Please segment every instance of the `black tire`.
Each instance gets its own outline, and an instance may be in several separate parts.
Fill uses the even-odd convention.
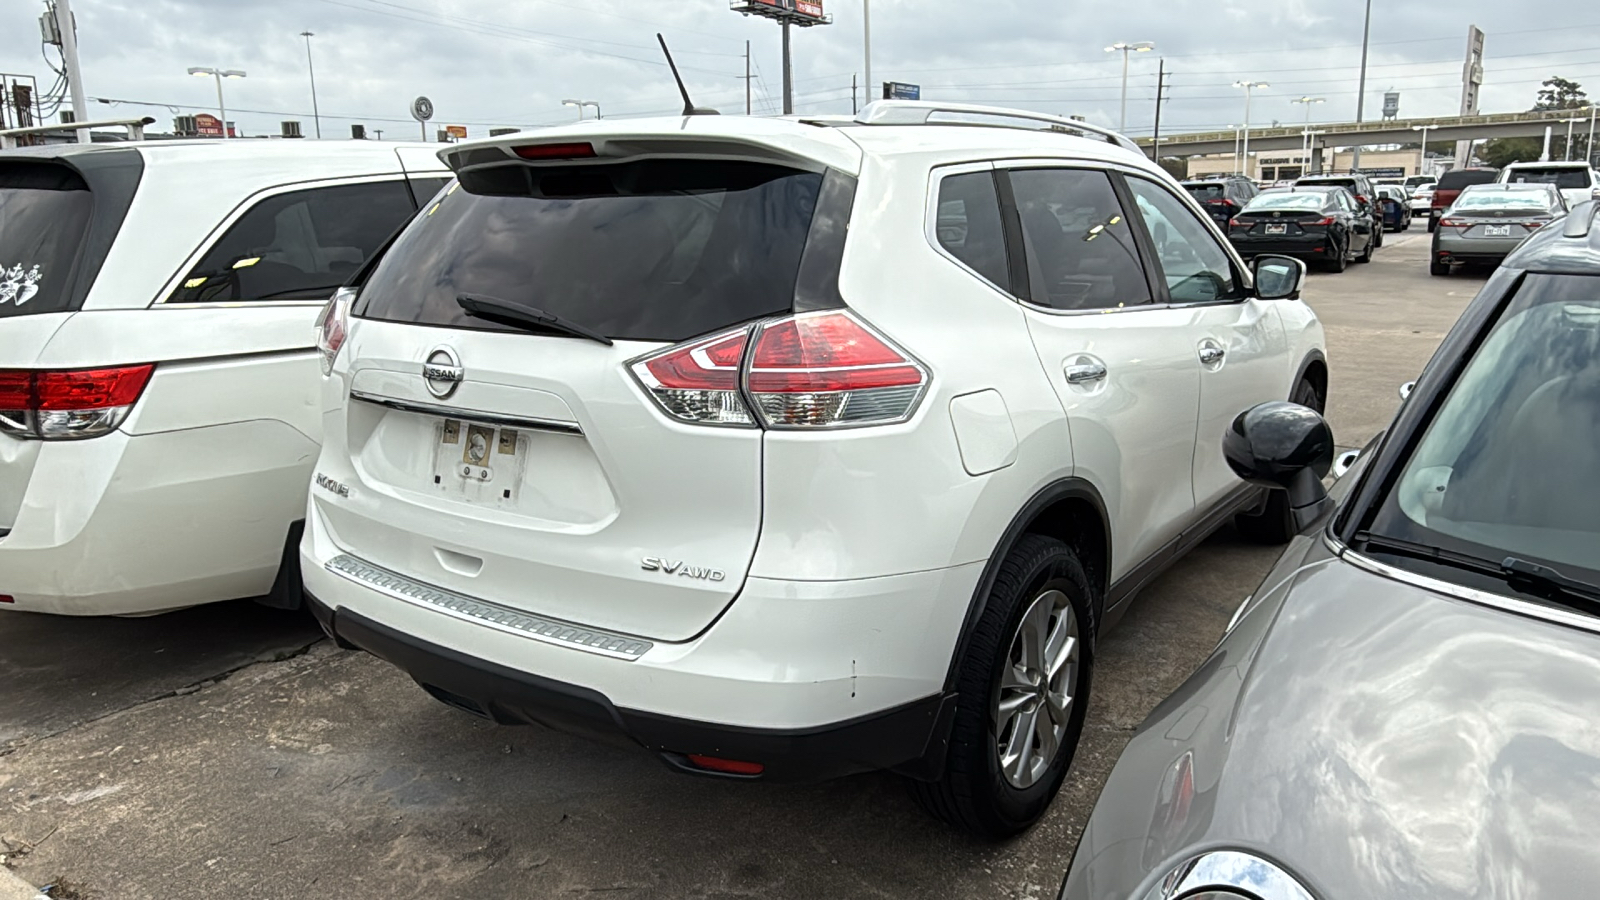
[[[1430,275],[1437,276],[1448,276],[1452,273],[1450,264],[1439,260],[1437,256],[1430,258]]]
[[[1438,227],[1438,219],[1430,215],[1428,227],[1429,233],[1435,233]]]
[[[1092,679],[1096,595],[1075,552],[1058,539],[1030,534],[1019,539],[1002,562],[985,607],[958,665],[957,688],[959,695],[944,771],[938,782],[910,781],[912,795],[926,811],[950,824],[989,839],[1002,839],[1025,831],[1042,817],[1064,780],[1080,738]],[[991,706],[999,694],[1001,674],[1010,664],[1011,645],[1022,619],[1035,600],[1050,591],[1060,591],[1067,597],[1078,621],[1078,678],[1066,728],[1054,757],[1039,779],[1026,789],[1013,786],[1001,768]]]
[[[1267,501],[1258,514],[1241,514],[1235,517],[1235,527],[1243,537],[1252,542],[1267,545],[1280,545],[1289,542],[1298,532],[1295,526],[1286,491],[1273,489],[1269,492]],[[1326,400],[1309,380],[1301,379],[1290,397],[1291,401],[1315,410],[1319,413],[1324,412]]]
[[[1333,273],[1340,273],[1344,272],[1348,264],[1348,256],[1349,244],[1347,240],[1344,244],[1338,247],[1334,255],[1326,261],[1326,266],[1327,270]]]
[[[1360,256],[1356,257],[1355,262],[1363,264],[1370,263],[1373,257],[1374,247],[1373,242],[1369,240],[1363,252]]]

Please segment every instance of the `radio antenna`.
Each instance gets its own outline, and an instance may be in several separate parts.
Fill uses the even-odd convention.
[[[657,37],[684,101],[684,116],[707,115],[718,115],[720,111],[713,109],[696,107],[692,102],[688,91],[678,70],[665,40],[661,33],[657,33]]]

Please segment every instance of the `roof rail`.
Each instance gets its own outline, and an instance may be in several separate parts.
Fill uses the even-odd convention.
[[[90,121],[43,125],[4,130],[0,130],[0,148],[9,149],[17,146],[16,138],[25,136],[72,132],[96,128],[117,127],[126,128],[128,140],[138,141],[144,138],[144,127],[155,123],[155,119],[151,117]]]
[[[1563,234],[1565,238],[1585,238],[1589,236],[1593,223],[1600,212],[1600,201],[1591,200],[1580,203],[1573,207],[1566,218]]]
[[[1043,123],[1055,129],[1068,129],[1084,135],[1098,137],[1143,156],[1144,152],[1135,142],[1115,131],[1078,120],[1010,108],[970,104],[898,100],[884,100],[868,103],[855,117],[854,122],[864,125],[926,125],[934,115],[942,114],[985,116],[1013,120],[1020,124],[1004,125],[992,125],[980,122],[944,121],[931,124],[948,125],[970,125],[993,127],[1027,128],[1024,123]]]

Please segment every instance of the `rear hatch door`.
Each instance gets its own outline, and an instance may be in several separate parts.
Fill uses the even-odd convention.
[[[513,610],[660,640],[686,640],[705,628],[738,595],[761,529],[762,432],[743,423],[689,424],[665,414],[631,372],[628,361],[653,350],[793,310],[796,279],[823,176],[822,168],[745,159],[706,159],[701,141],[699,157],[510,161],[463,168],[460,180],[405,231],[359,292],[345,359],[348,402],[341,437],[353,471],[351,495],[321,501],[334,540],[363,561]],[[460,301],[465,295],[482,311],[500,304],[560,320],[550,327],[470,315]],[[714,347],[700,362],[709,367],[728,363]]]

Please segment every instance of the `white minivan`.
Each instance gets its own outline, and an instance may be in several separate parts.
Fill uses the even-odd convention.
[[[389,143],[215,140],[56,145],[0,152],[0,609],[77,615],[144,614],[215,601],[257,596],[284,607],[299,603],[296,545],[321,432],[315,328],[319,308],[443,185],[447,173],[427,146]]]

